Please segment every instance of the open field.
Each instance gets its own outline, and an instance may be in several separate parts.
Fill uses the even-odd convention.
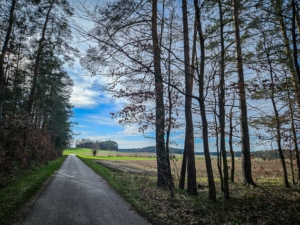
[[[154,153],[127,153],[115,151],[108,151],[102,150],[97,152],[97,156],[92,156],[92,149],[66,149],[63,154],[74,154],[95,160],[98,163],[106,167],[120,171],[126,172],[144,174],[142,173],[156,175],[156,159]],[[265,160],[258,158],[254,158],[252,161],[252,166],[253,178],[258,184],[267,180],[270,182],[282,181],[282,168],[280,160]],[[196,161],[197,179],[200,184],[206,181],[206,173],[204,156],[196,155]],[[182,155],[173,155],[171,162],[172,170],[175,181],[177,180],[181,169]],[[241,158],[235,158],[235,182],[241,182]],[[217,158],[213,156],[211,157],[214,170],[214,176],[217,181],[219,177],[217,167]],[[228,158],[228,165],[230,166],[231,162],[230,158]],[[290,171],[289,176],[290,180],[292,176],[291,171]],[[295,164],[293,168],[297,168]]]

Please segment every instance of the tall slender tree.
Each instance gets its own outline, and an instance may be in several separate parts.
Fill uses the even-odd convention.
[[[188,17],[187,8],[187,4],[186,0],[182,0],[183,22],[184,47],[184,53],[185,89],[186,93],[185,98],[185,113],[186,125],[185,136],[184,151],[187,156],[187,167],[188,175],[187,188],[187,192],[192,195],[197,195],[196,171],[195,164],[194,141],[194,130],[192,112],[192,106],[193,84],[193,75],[191,74],[192,70],[190,64],[190,55],[189,38]],[[183,169],[185,169],[183,165]]]
[[[219,15],[220,25],[220,39],[221,49],[220,70],[220,74],[219,95],[219,114],[220,136],[220,150],[222,155],[223,161],[224,184],[223,189],[225,198],[229,200],[229,194],[228,173],[227,156],[225,144],[225,113],[226,115],[225,108],[225,56],[224,35],[224,30],[223,13],[222,4],[221,0],[218,0]]]
[[[200,16],[200,8],[198,4],[198,0],[194,0],[195,13],[196,21],[196,26],[197,28],[200,47],[200,64],[196,66],[198,67],[196,71],[198,76],[199,88],[199,98],[197,99],[199,103],[201,119],[202,123],[202,131],[203,143],[205,159],[209,189],[209,197],[212,201],[216,201],[216,191],[214,177],[213,173],[211,160],[210,156],[209,147],[208,124],[206,114],[205,100],[204,87],[204,79],[205,73],[204,75],[205,67],[205,40],[203,34],[201,21]]]
[[[163,97],[164,96],[163,89],[164,85],[163,84],[163,80],[161,70],[161,52],[158,34],[157,29],[157,11],[158,7],[157,4],[157,0],[153,0],[152,5],[152,39],[153,47],[154,65],[155,87],[156,116],[155,124],[156,134],[156,142],[157,164],[157,186],[161,187],[165,187],[173,189],[174,184],[173,183],[170,165],[169,153],[165,147],[165,141],[164,137],[165,133],[164,131],[165,127],[164,128],[165,122],[165,109]]]
[[[240,32],[240,28],[239,13],[241,5],[239,0],[233,0],[232,3],[233,13],[234,29],[235,37],[236,57],[236,61],[238,77],[239,102],[240,112],[240,125],[242,144],[242,171],[243,181],[242,181],[244,185],[250,185],[257,186],[253,180],[252,176],[252,172],[250,152],[250,140],[248,124],[247,108],[246,97],[245,84],[244,77],[243,60],[241,43]]]

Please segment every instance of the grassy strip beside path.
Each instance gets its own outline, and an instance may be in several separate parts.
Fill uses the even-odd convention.
[[[107,181],[111,187],[115,189],[124,199],[132,205],[139,214],[145,217],[150,221],[154,222],[155,220],[152,215],[154,209],[152,208],[153,206],[147,201],[145,201],[143,193],[146,189],[151,190],[156,190],[155,179],[152,179],[148,176],[143,176],[131,174],[120,172],[116,172],[109,169],[98,164],[94,160],[96,159],[91,159],[88,157],[80,156],[76,156],[79,158],[87,165],[99,175]],[[168,191],[164,193],[168,196]]]
[[[7,187],[0,190],[0,224],[9,224],[10,220],[14,218],[17,212],[24,204],[30,200],[43,184],[47,180],[52,176],[52,175],[60,166],[67,157],[68,156],[64,156],[56,160],[52,161],[47,165],[38,166],[20,176],[19,179],[14,182]]]

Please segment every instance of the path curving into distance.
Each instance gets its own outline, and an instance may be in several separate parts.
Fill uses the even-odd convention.
[[[24,225],[84,225],[88,224],[95,225],[149,225],[147,221],[131,209],[130,205],[123,200],[118,194],[107,185],[105,181],[79,159],[74,155],[69,155],[47,186],[30,211],[23,222]]]

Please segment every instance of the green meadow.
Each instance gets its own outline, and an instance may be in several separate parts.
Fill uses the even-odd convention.
[[[156,160],[156,158],[155,154],[151,153],[134,153],[122,152],[106,150],[97,150],[97,152],[96,156],[93,156],[93,154],[92,149],[84,148],[69,148],[65,150],[64,150],[63,154],[66,155],[74,154],[81,157],[89,159],[102,160],[100,159],[107,160]]]

